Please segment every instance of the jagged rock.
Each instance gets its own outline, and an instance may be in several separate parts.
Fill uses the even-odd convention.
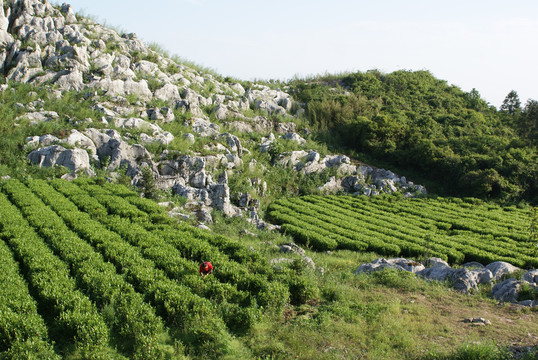
[[[176,85],[170,84],[165,84],[164,86],[159,89],[156,90],[154,96],[157,99],[170,102],[180,99],[179,91]]]
[[[265,137],[261,139],[260,150],[263,154],[263,152],[268,152],[272,146],[274,141],[276,140],[274,134],[272,133],[270,133],[268,137]]]
[[[306,265],[307,266],[313,269],[317,268],[314,262],[311,257],[305,256],[301,258],[303,259],[302,260]]]
[[[191,217],[187,214],[182,213],[180,208],[176,207],[174,208],[168,212],[168,214],[170,217],[174,217],[185,220],[189,220],[190,218]]]
[[[230,169],[241,168],[243,164],[243,162],[239,155],[235,154],[227,154],[222,158],[221,163],[225,168]]]
[[[152,133],[152,134],[157,133],[164,132],[158,125],[150,123],[139,118],[129,118],[127,119],[115,119],[115,126],[119,128],[126,129],[136,129],[144,131],[148,131]]]
[[[473,262],[469,262],[462,264],[463,269],[464,268],[473,269],[477,269],[477,268],[481,269],[486,267],[480,263],[479,263],[475,261],[471,261]]]
[[[97,149],[97,154],[100,160],[108,159],[108,170],[114,170],[118,168],[122,165],[126,165],[128,168],[127,174],[133,176],[138,173],[138,163],[144,161],[151,161],[151,156],[147,150],[142,146],[138,144],[130,145],[122,140],[120,134],[115,130],[99,130],[90,128],[83,132],[87,136],[93,141]]]
[[[451,277],[454,270],[449,266],[440,262],[433,265],[435,266],[425,268],[425,269],[417,273],[419,275],[427,279],[433,280],[444,281]]]
[[[237,153],[239,157],[241,157],[243,153],[243,149],[241,145],[241,143],[237,136],[233,135],[229,133],[223,133],[219,135],[219,139],[224,139],[227,145],[229,150],[233,153]]]
[[[169,132],[162,132],[158,133],[153,135],[155,136],[150,136],[144,133],[140,134],[140,140],[143,145],[155,143],[160,143],[164,145],[168,145],[176,138]]]
[[[491,294],[495,299],[506,302],[516,302],[520,291],[521,281],[514,279],[508,279],[496,284],[492,289]]]
[[[427,267],[433,267],[440,266],[449,267],[449,264],[445,261],[439,258],[435,257],[431,257],[424,261],[424,265]]]
[[[533,269],[535,270],[530,270],[524,274],[522,279],[527,282],[532,283],[538,285],[538,269]]]
[[[219,126],[210,122],[210,121],[200,118],[194,118],[190,124],[186,124],[192,126],[192,131],[196,133],[202,137],[213,137],[219,135]]]
[[[332,176],[327,183],[326,183],[318,189],[325,193],[335,193],[339,192],[343,190],[342,181],[342,179],[338,179],[334,176]]]
[[[297,126],[295,123],[291,122],[276,122],[274,126],[274,128],[275,132],[281,134],[296,133]]]
[[[344,191],[348,193],[353,193],[360,190],[362,187],[361,179],[357,176],[346,176],[346,177],[342,179],[342,183],[341,184]]]
[[[113,80],[108,77],[97,82],[93,82],[92,85],[97,87],[101,89],[106,92],[110,96],[114,96],[135,95],[144,100],[148,100],[152,98],[152,94],[149,88],[146,80],[141,80],[137,82],[131,79],[128,79],[124,81],[119,79]]]
[[[245,193],[241,195],[239,201],[239,206],[244,208],[248,207],[252,199],[251,195],[249,193]]]
[[[538,307],[538,301],[534,300],[524,300],[522,301],[518,301],[517,304],[521,306],[529,307],[533,308],[534,307]]]
[[[486,265],[486,268],[490,270],[492,273],[496,281],[500,280],[503,275],[510,274],[520,269],[506,262],[501,261],[497,261]]]
[[[72,9],[71,5],[64,3],[63,3],[61,7],[61,11],[64,15],[66,24],[70,24],[78,22],[77,21],[77,19]]]
[[[235,83],[230,86],[232,90],[239,94],[241,96],[243,96],[245,94],[245,90],[242,85],[238,83]]]
[[[462,268],[458,269],[454,269],[451,275],[453,283],[453,287],[457,290],[468,293],[472,290],[477,291],[479,282],[478,278],[478,274],[473,271],[475,270],[470,270],[466,268]]]
[[[405,269],[399,265],[391,262],[383,258],[380,258],[375,260],[371,263],[361,265],[356,269],[355,274],[366,273],[370,273],[370,272],[382,270],[388,268],[395,269],[403,271],[405,271]]]
[[[36,125],[40,122],[49,121],[59,118],[59,116],[56,112],[52,111],[42,111],[38,112],[35,112],[27,113],[21,116],[16,119],[17,121],[23,118],[30,120],[30,125]]]
[[[97,153],[97,149],[93,141],[88,137],[77,130],[73,129],[68,137],[63,141],[72,146],[81,147],[87,150],[91,155],[94,160],[98,160]]]
[[[306,144],[306,140],[296,133],[293,132],[289,132],[282,136],[283,139],[292,141],[298,143],[299,145],[303,145]]]
[[[40,136],[32,136],[25,139],[27,148],[32,147],[36,147],[40,146],[43,147],[61,143],[61,140],[55,136],[48,134]]]
[[[74,172],[81,170],[90,170],[89,158],[88,154],[85,150],[77,148],[73,149],[67,149],[59,145],[53,145],[32,151],[28,156],[29,160],[40,167],[46,167],[63,166]]]
[[[239,209],[232,206],[230,201],[229,187],[225,184],[209,184],[204,188],[195,188],[178,182],[172,189],[173,193],[186,197],[189,201],[197,201],[206,205],[222,211],[225,215],[230,217],[234,216],[238,216],[242,213]]]
[[[161,107],[163,108],[152,108],[146,109],[146,114],[150,120],[161,120],[166,123],[172,122],[175,120],[175,116],[173,112],[170,108],[166,107]]]
[[[298,255],[303,256],[305,255],[305,251],[295,243],[286,243],[288,244],[281,245],[280,248],[280,252],[285,253],[289,253]]]
[[[93,106],[92,109],[101,113],[106,117],[111,120],[117,117],[118,115],[117,113],[109,109],[103,105],[101,104],[97,104]]]

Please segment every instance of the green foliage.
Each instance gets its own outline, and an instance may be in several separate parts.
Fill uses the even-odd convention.
[[[486,264],[495,261],[505,261],[520,267],[532,267],[538,265],[534,248],[529,246],[528,233],[528,210],[510,210],[473,199],[466,200],[445,198],[426,199],[409,199],[391,196],[374,198],[343,196],[323,196],[312,195],[304,197],[282,198],[269,205],[269,213],[272,220],[282,225],[282,230],[297,241],[320,251],[338,249],[345,249],[359,251],[371,251],[388,256],[411,256],[419,259],[434,256],[442,258],[452,263],[476,261]]]
[[[487,104],[476,89],[468,93],[435,78],[427,71],[397,71],[386,75],[376,70],[343,75],[335,80],[331,78],[320,78],[313,81],[291,81],[291,90],[298,101],[306,103],[305,117],[311,128],[318,131],[318,138],[328,142],[333,146],[365,154],[375,162],[381,162],[405,174],[410,171],[423,174],[425,178],[440,184],[443,193],[511,201],[522,199],[536,201],[538,194],[538,184],[535,180],[538,173],[538,153],[536,149],[538,103],[531,99],[521,111],[517,93],[511,91],[499,113]]]
[[[144,196],[149,199],[156,199],[158,196],[158,194],[154,177],[152,170],[148,167],[143,167],[142,170],[142,188]]]
[[[535,249],[535,253],[537,257],[538,255],[538,208],[534,207],[531,211],[530,215],[529,236],[529,241],[531,245],[534,245]]]

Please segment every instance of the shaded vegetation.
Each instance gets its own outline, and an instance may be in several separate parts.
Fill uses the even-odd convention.
[[[292,91],[296,98],[306,105],[305,116],[311,127],[319,132],[319,138],[330,142],[333,147],[355,152],[365,159],[389,165],[403,173],[420,173],[429,180],[437,183],[444,194],[476,197],[509,201],[523,200],[534,202],[538,201],[538,153],[536,147],[538,116],[538,102],[531,100],[522,109],[514,91],[510,93],[499,111],[485,102],[475,88],[468,93],[437,79],[427,71],[402,71],[385,74],[378,71],[359,72],[335,78],[291,82]]]

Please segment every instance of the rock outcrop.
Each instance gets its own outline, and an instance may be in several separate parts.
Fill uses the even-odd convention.
[[[491,296],[499,301],[508,302],[516,302],[521,305],[526,306],[536,306],[538,302],[534,300],[527,300],[519,301],[521,287],[524,285],[534,289],[534,293],[538,293],[538,270],[531,270],[525,273],[520,281],[512,278],[496,283],[503,276],[507,276],[520,269],[506,262],[495,262],[491,263],[486,266],[476,262],[463,264],[461,268],[452,268],[444,260],[437,258],[431,258],[421,263],[402,258],[390,259],[379,258],[370,263],[360,265],[355,272],[356,274],[365,273],[369,273],[386,269],[395,269],[401,271],[411,272],[427,280],[444,281],[450,281],[454,288],[465,293],[470,293],[478,290],[479,285],[494,285],[491,291]]]
[[[232,204],[228,176],[247,169],[243,161],[245,154],[259,150],[253,141],[239,137],[228,129],[246,133],[259,132],[265,135],[260,147],[261,151],[270,151],[275,141],[286,141],[300,148],[306,146],[308,132],[299,132],[293,121],[300,107],[284,89],[274,89],[264,85],[252,84],[247,88],[237,82],[223,80],[176,62],[149,48],[134,34],[120,34],[88,19],[76,16],[70,5],[55,6],[44,0],[15,0],[0,9],[0,66],[7,80],[31,84],[49,89],[48,100],[62,98],[63,92],[72,90],[82,94],[96,116],[82,119],[73,118],[49,108],[45,100],[39,99],[27,104],[16,104],[24,113],[15,121],[33,126],[43,126],[43,122],[67,122],[78,129],[27,138],[26,150],[30,161],[39,166],[63,166],[71,171],[73,176],[82,171],[91,175],[97,167],[112,172],[125,171],[135,185],[140,183],[142,166],[151,168],[159,188],[169,189],[206,209],[198,218],[209,223],[210,209],[217,208],[229,216],[243,215],[259,228],[275,228],[258,217],[259,203]],[[356,167],[348,157],[340,155],[321,156],[318,152],[303,150],[282,155],[277,162],[281,166],[289,166],[308,175],[332,169],[337,175],[330,184],[319,184],[327,191],[375,194],[380,192],[405,191],[414,194],[422,192],[416,186],[389,172],[376,176],[378,170]],[[198,140],[204,143],[202,154],[183,150],[182,145],[196,145]],[[268,168],[250,161],[248,168],[254,173]],[[183,126],[181,135],[165,131],[170,124],[173,129]],[[266,185],[257,194],[266,193]],[[2,91],[8,90],[10,85],[4,85]],[[210,120],[219,119],[219,126]],[[252,110],[256,111],[255,117],[248,112]]]

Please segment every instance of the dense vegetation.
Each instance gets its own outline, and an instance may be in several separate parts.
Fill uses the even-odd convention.
[[[388,256],[410,256],[420,258],[432,256],[440,257],[453,263],[476,261],[486,264],[496,261],[505,261],[521,267],[538,267],[538,249],[528,235],[528,227],[531,217],[529,211],[512,207],[504,208],[471,199],[467,201],[457,198],[410,199],[391,197],[307,196],[300,198],[280,199],[270,206],[270,217],[282,225],[283,230],[301,242],[319,250],[348,249],[358,251],[371,251]]]
[[[531,100],[522,108],[516,92],[510,92],[499,112],[485,102],[476,90],[467,93],[436,78],[426,71],[397,71],[386,75],[377,71],[367,71],[335,77],[321,78],[310,81],[296,81],[290,83],[296,98],[307,106],[305,115],[311,126],[336,146],[357,152],[359,157],[395,168],[404,174],[429,180],[429,187],[446,194],[513,201],[524,200],[534,202],[538,201],[538,154],[537,150],[538,120],[538,102]]]
[[[303,304],[316,286],[294,271],[284,269],[277,274],[260,255],[229,239],[175,223],[158,206],[123,187],[103,187],[88,181],[75,184],[59,180],[48,183],[43,180],[28,180],[25,185],[17,180],[8,180],[1,185],[0,202],[0,247],[6,272],[17,275],[0,294],[3,313],[0,332],[4,335],[0,351],[9,351],[15,357],[27,351],[46,354],[51,352],[48,336],[56,343],[55,350],[64,356],[75,351],[84,356],[103,356],[159,359],[174,353],[201,354],[215,358],[229,354],[233,336],[249,330],[263,314],[281,311],[285,303]],[[213,276],[202,278],[197,274],[198,263],[209,258],[218,270]],[[27,278],[28,288],[18,277]],[[13,293],[21,288],[19,295],[13,299]],[[21,264],[18,271],[14,259]]]
[[[267,240],[290,241],[268,232],[241,238],[241,242],[172,220],[163,208],[122,186],[89,179],[79,179],[74,183],[58,180],[7,180],[0,183],[0,250],[2,287],[0,291],[0,358],[43,358],[170,359],[179,358],[282,359],[331,359],[343,357],[374,359],[387,358],[445,358],[447,348],[456,348],[463,340],[472,341],[486,337],[503,344],[512,339],[522,339],[529,333],[538,331],[533,312],[499,305],[484,298],[452,293],[444,284],[426,282],[413,276],[390,271],[377,273],[372,276],[352,274],[358,264],[372,260],[377,254],[335,249],[332,254],[307,252],[325,271],[324,275],[288,254],[289,262],[272,267],[268,259],[284,256]],[[461,327],[460,317],[476,316],[477,311],[497,324],[478,333],[473,327]],[[485,353],[492,359],[501,351],[493,343],[461,347],[460,353],[474,352]],[[233,225],[240,219],[219,219],[214,232],[239,233]],[[197,273],[198,263],[210,258],[217,271],[202,279]],[[457,304],[458,313],[439,315],[439,309]]]

